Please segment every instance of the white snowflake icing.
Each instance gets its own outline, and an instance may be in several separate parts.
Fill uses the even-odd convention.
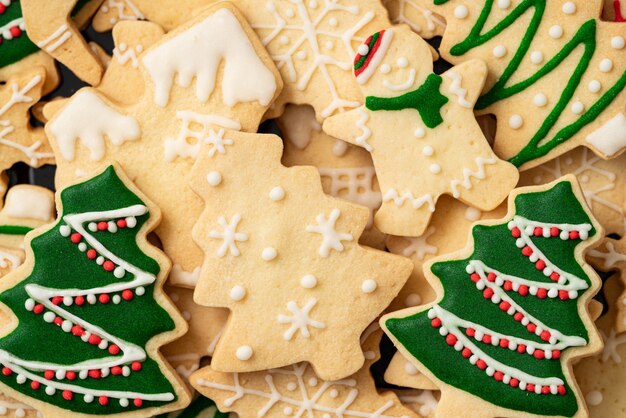
[[[296,12],[279,11],[273,0],[267,3],[267,9],[273,16],[274,22],[270,24],[252,24],[256,30],[270,30],[269,34],[262,36],[262,41],[265,46],[276,40],[282,44],[291,43],[291,47],[287,51],[272,56],[278,68],[286,70],[288,79],[300,90],[306,89],[315,74],[320,74],[332,98],[331,102],[321,112],[321,116],[325,118],[331,115],[336,111],[343,111],[347,108],[353,108],[359,106],[359,102],[342,99],[337,90],[336,82],[330,75],[329,68],[334,67],[346,71],[351,71],[355,54],[352,42],[362,42],[366,39],[354,35],[376,17],[373,12],[369,11],[363,14],[356,24],[343,32],[324,30],[320,28],[323,22],[332,25],[347,14],[357,18],[361,12],[360,8],[357,4],[349,5],[341,4],[341,0],[327,0],[313,1],[289,0],[296,8]],[[323,47],[320,42],[321,37],[335,40],[346,48],[342,60],[321,52],[333,41],[326,41]],[[294,63],[294,59],[307,59],[307,52],[314,55],[310,65],[301,75],[297,73]],[[320,6],[320,2],[322,8],[315,17],[310,16],[312,11]],[[294,32],[298,33],[298,37],[290,41],[287,35]]]
[[[307,232],[322,234],[323,241],[319,249],[320,256],[324,257],[328,257],[331,249],[333,249],[340,252],[343,251],[344,247],[341,241],[353,241],[353,236],[349,233],[336,232],[335,228],[335,224],[341,213],[338,208],[334,208],[331,212],[328,220],[323,213],[318,215],[316,218],[318,225],[309,225],[305,228]]]
[[[227,224],[226,220],[224,216],[220,216],[217,221],[218,225],[222,227],[222,231],[212,230],[209,233],[209,238],[222,239],[223,241],[216,253],[218,257],[224,257],[228,251],[234,256],[239,256],[240,252],[237,247],[236,242],[248,241],[248,234],[241,232],[237,232],[237,228],[241,218],[241,214],[235,214]]]
[[[226,152],[225,145],[232,145],[233,141],[230,139],[224,139],[225,130],[221,129],[217,132],[210,128],[208,137],[204,141],[208,144],[212,145],[212,147],[209,151],[209,156],[212,157],[214,156],[216,152],[220,154],[225,154]]]
[[[310,333],[308,329],[309,326],[319,329],[324,329],[326,325],[322,322],[310,319],[309,314],[312,308],[316,305],[317,301],[315,298],[311,298],[301,309],[294,301],[289,301],[287,304],[287,309],[294,315],[290,316],[280,314],[278,317],[278,322],[282,324],[292,324],[283,334],[284,339],[288,341],[291,340],[295,333],[299,331],[304,338],[310,338]]]
[[[429,226],[427,230],[423,235],[419,237],[409,238],[404,238],[410,242],[410,244],[402,250],[402,255],[409,257],[414,254],[418,260],[423,260],[427,254],[434,255],[438,253],[438,248],[435,246],[428,243],[428,239],[436,232],[436,228],[433,226]]]
[[[604,341],[604,349],[602,355],[602,361],[605,362],[610,358],[617,364],[621,363],[622,359],[621,355],[618,353],[617,349],[622,345],[626,343],[626,333],[616,334],[615,330],[611,329],[608,336],[601,330],[600,331]]]

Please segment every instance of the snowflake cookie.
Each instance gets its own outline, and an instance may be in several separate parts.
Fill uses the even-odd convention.
[[[600,286],[600,279],[583,258],[584,251],[601,239],[603,231],[586,206],[574,176],[568,175],[548,185],[516,189],[509,198],[509,211],[505,219],[476,223],[472,229],[472,240],[466,249],[430,261],[424,268],[429,281],[437,292],[437,301],[423,307],[411,308],[386,315],[379,322],[397,347],[413,364],[442,390],[442,398],[437,410],[442,416],[459,416],[459,409],[474,411],[472,417],[527,415],[582,417],[587,416],[571,371],[571,361],[597,352],[602,346],[587,305]]]
[[[189,393],[182,382],[165,362],[159,352],[161,346],[184,334],[187,325],[161,288],[171,265],[164,254],[147,242],[147,235],[160,220],[160,211],[134,187],[119,168],[109,165],[94,176],[60,191],[58,221],[27,236],[25,263],[0,281],[0,300],[6,313],[10,313],[11,330],[0,339],[0,361],[2,365],[0,388],[4,393],[35,407],[45,415],[73,417],[104,413],[127,417],[150,416],[154,411],[163,412],[184,408],[189,402]]]
[[[498,120],[498,129],[494,148],[497,154],[524,170],[554,158],[580,145],[588,147],[604,158],[614,157],[626,149],[626,33],[622,23],[602,21],[599,17],[604,0],[530,0],[526,1],[490,0],[475,2],[464,0],[413,0],[417,4],[445,17],[447,24],[440,50],[444,59],[455,64],[479,57],[488,63],[489,73],[483,93],[476,103],[477,112],[494,114]]]
[[[392,392],[378,393],[369,370],[370,366],[379,358],[378,349],[381,333],[378,327],[369,327],[363,335],[363,348],[367,359],[363,367],[353,376],[334,381],[324,380],[305,362],[277,369],[247,373],[226,373],[215,371],[210,365],[192,374],[191,382],[194,388],[203,395],[215,400],[221,411],[233,411],[243,417],[286,416],[321,418],[333,416],[349,418],[407,418],[416,416],[411,410],[403,406],[396,395]]]
[[[476,60],[455,67],[440,76],[432,73],[433,67],[429,46],[406,26],[378,31],[359,47],[354,67],[356,79],[366,97],[363,107],[328,118],[323,125],[324,132],[362,147],[371,153],[384,201],[374,218],[375,225],[384,233],[405,236],[419,236],[426,232],[428,224],[440,195],[448,194],[480,210],[492,210],[502,202],[518,180],[518,169],[494,155],[474,116],[473,108],[486,74],[485,64]]]
[[[256,36],[240,14],[230,3],[224,2],[203,11],[186,24],[170,32],[142,53],[139,59],[145,84],[142,95],[133,104],[117,105],[95,89],[80,89],[45,126],[56,153],[58,166],[56,184],[61,186],[89,171],[94,162],[117,161],[164,212],[164,220],[157,230],[166,251],[174,263],[172,283],[193,287],[202,264],[202,253],[191,241],[191,229],[202,209],[202,200],[187,187],[187,177],[202,144],[218,141],[217,133],[224,128],[255,132],[263,115],[282,88],[281,76]],[[154,33],[154,24],[135,24],[134,29]],[[119,86],[121,91],[137,92],[134,83]],[[140,39],[142,34],[136,34],[134,39]],[[94,121],[92,114],[100,114]]]
[[[213,133],[217,141],[203,146],[190,178],[192,188],[204,199],[206,206],[193,231],[193,238],[205,253],[205,259],[194,295],[195,302],[207,306],[230,308],[232,313],[214,352],[211,364],[215,370],[247,372],[282,366],[308,360],[320,378],[338,379],[352,374],[364,364],[358,337],[398,293],[410,273],[412,265],[407,259],[361,246],[357,243],[370,215],[367,208],[325,195],[322,189],[319,174],[314,167],[285,167],[281,165],[282,143],[279,137],[220,130]]]

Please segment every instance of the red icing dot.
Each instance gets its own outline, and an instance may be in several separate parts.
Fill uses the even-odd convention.
[[[78,233],[73,233],[72,235],[71,233],[70,239],[72,243],[77,244],[82,240],[82,235]]]
[[[17,26],[14,26],[10,28],[10,32],[13,37],[14,38],[18,37],[22,34],[22,30]]]
[[[136,362],[132,362],[131,367],[132,370],[135,371],[140,371],[142,369],[142,365],[141,362],[135,361]]]
[[[55,375],[54,371],[50,370],[46,370],[44,373],[44,377],[48,380],[52,380],[55,376]]]
[[[502,372],[498,371],[496,372],[495,372],[493,376],[496,381],[502,381],[504,376],[504,374]]]
[[[72,400],[73,394],[72,392],[68,390],[64,390],[62,393],[63,398],[69,401],[70,400]]]
[[[97,252],[93,249],[89,249],[86,253],[88,258],[91,259],[95,259],[97,256]]]
[[[560,350],[553,350],[552,353],[552,359],[556,359],[560,358],[561,352]]]
[[[78,336],[79,337],[83,335],[84,333],[84,332],[83,328],[79,325],[74,325],[73,327],[72,325],[71,331],[74,336]]]
[[[33,311],[36,314],[41,314],[43,312],[44,308],[45,307],[41,304],[38,304],[34,306]]]
[[[519,383],[519,380],[515,378],[511,378],[510,382],[509,383],[510,386],[515,388],[518,387]]]
[[[431,322],[431,325],[436,328],[440,327],[442,325],[442,321],[438,318],[434,318]]]
[[[546,263],[542,260],[538,260],[535,264],[536,269],[541,271],[546,268]]]
[[[517,348],[518,353],[525,353],[526,351],[526,346],[523,344],[519,344]]]
[[[457,337],[452,334],[448,334],[446,337],[446,343],[451,346],[455,345],[457,341]]]
[[[553,238],[554,237],[558,236],[560,232],[558,228],[554,227],[553,227],[551,228],[550,229],[550,234]]]
[[[109,303],[110,299],[110,296],[107,294],[100,294],[98,298],[99,302],[103,304],[105,304]]]
[[[518,312],[516,314],[515,312],[514,319],[519,322],[524,318],[522,317],[524,317],[522,313]]]
[[[536,330],[536,325],[532,323],[529,323],[526,327],[529,332],[534,333]]]
[[[507,311],[509,310],[511,306],[509,302],[505,301],[502,301],[499,305],[500,309],[503,311]]]
[[[466,348],[465,347],[462,351],[462,356],[467,359],[470,357],[471,357],[472,353],[470,349]]]
[[[504,348],[508,348],[509,344],[509,340],[505,338],[502,338],[499,343],[500,347]]]
[[[546,298],[548,293],[547,289],[543,288],[539,288],[537,291],[537,297],[541,299],[545,299]]]
[[[119,228],[125,228],[127,225],[127,223],[125,219],[121,219],[116,221],[117,225]]]
[[[115,269],[115,265],[112,261],[108,260],[104,262],[102,266],[103,266],[104,270],[109,271],[109,272],[114,270]]]
[[[0,14],[3,14],[6,10],[6,6],[0,3]]]
[[[564,301],[569,299],[569,292],[565,290],[560,290],[559,293],[559,298]]]
[[[122,367],[118,366],[115,366],[111,368],[111,374],[114,375],[121,375],[123,372]]]
[[[539,237],[543,235],[543,228],[539,227],[535,227],[533,232],[536,237]]]
[[[512,282],[508,280],[506,281],[505,281],[503,286],[504,290],[509,291],[511,291],[513,287]]]
[[[472,281],[476,283],[477,282],[480,280],[480,275],[476,273],[472,273],[470,277]]]
[[[521,236],[521,232],[518,227],[514,227],[511,231],[512,236],[516,238],[520,237]]]
[[[541,390],[542,393],[545,394],[550,394],[550,387],[548,386],[543,386]]]
[[[493,296],[494,292],[491,288],[486,288],[485,290],[484,288],[483,294],[484,298],[489,299]]]
[[[551,280],[556,281],[558,281],[560,278],[560,274],[556,272],[553,272],[550,276]]]
[[[99,379],[101,376],[101,371],[97,369],[93,369],[88,371],[88,376],[95,379]]]
[[[40,386],[40,382],[36,381],[32,381],[30,385],[30,387],[34,390],[38,390]]]
[[[540,335],[541,339],[545,341],[549,341],[549,340],[551,336],[550,332],[546,330],[544,330]]]
[[[74,303],[79,306],[82,306],[84,304],[85,300],[83,296],[76,296],[74,300]]]
[[[486,344],[491,344],[492,340],[492,337],[489,335],[484,335],[482,339],[482,342]]]
[[[123,291],[121,295],[124,300],[129,301],[133,299],[134,295],[133,291],[127,289]]]
[[[104,231],[108,229],[108,225],[107,222],[102,221],[97,224],[97,229],[100,231]]]
[[[63,321],[64,320],[60,317],[59,316],[55,317],[54,321],[53,321],[55,325],[60,326],[62,325]]]
[[[107,396],[100,396],[98,402],[103,406],[107,405],[109,401],[109,400]]]
[[[3,367],[2,369],[2,373],[4,376],[8,376],[12,374],[12,370],[11,369],[7,367]]]
[[[497,277],[495,273],[491,272],[489,274],[488,272],[487,280],[491,282],[495,282],[496,278]]]
[[[531,247],[529,246],[525,246],[522,250],[522,254],[528,257],[528,256],[532,255],[533,251]]]
[[[133,400],[133,404],[137,407],[141,407],[143,403],[141,399],[137,398]]]
[[[523,296],[525,296],[527,295],[529,290],[528,286],[524,285],[520,285],[519,290],[518,288],[518,293]]]
[[[530,383],[528,384],[527,385],[526,390],[529,392],[534,392],[535,390],[535,385]]]
[[[545,354],[543,350],[540,350],[538,349],[533,352],[533,355],[536,359],[541,360],[545,358]]]
[[[565,395],[566,393],[566,389],[564,385],[559,385],[557,389],[559,394],[561,395]]]
[[[108,351],[111,355],[115,355],[119,354],[120,350],[119,346],[113,344],[108,347]]]
[[[54,296],[51,301],[55,305],[59,305],[63,300],[64,299],[60,296]]]
[[[484,370],[487,368],[487,365],[485,361],[481,359],[479,359],[476,363],[476,365],[479,369]]]
[[[466,334],[471,337],[473,337],[475,334],[475,330],[472,328],[467,328],[466,330]]]
[[[99,336],[95,334],[89,335],[88,342],[93,345],[99,345],[102,340],[103,339]]]
[[[69,380],[75,380],[76,378],[76,372],[72,371],[67,371],[65,377]]]
[[[571,231],[569,234],[569,238],[573,240],[576,239],[578,239],[580,236],[578,231]]]

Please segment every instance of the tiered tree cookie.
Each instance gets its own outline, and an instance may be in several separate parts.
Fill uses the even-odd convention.
[[[370,208],[370,216],[364,232],[360,239],[361,244],[380,249],[384,249],[385,236],[373,226],[373,217],[376,210],[380,207],[382,199],[370,154],[365,150],[325,134],[315,117],[314,111],[310,106],[300,105],[287,105],[283,114],[277,121],[284,141],[284,148],[282,161],[285,166],[310,165],[317,167],[322,179],[322,187],[326,193]]]
[[[135,103],[122,106],[114,105],[94,89],[82,89],[72,97],[68,104],[45,126],[58,158],[57,185],[62,185],[88,171],[95,161],[118,161],[143,190],[157,203],[165,215],[157,231],[167,252],[174,264],[172,283],[193,287],[202,264],[202,253],[191,241],[191,229],[202,208],[202,202],[187,186],[187,177],[202,144],[213,141],[212,132],[227,128],[255,132],[262,117],[282,88],[280,76],[271,59],[239,12],[229,3],[221,3],[204,11],[183,26],[170,32],[144,52],[140,59],[145,83],[145,92]],[[153,32],[152,26],[139,25],[138,30]],[[185,207],[185,215],[178,214],[181,207]],[[100,114],[96,121],[89,115]],[[131,93],[136,90],[131,83],[129,89]]]
[[[375,225],[384,233],[405,236],[420,236],[425,232],[440,195],[447,194],[481,210],[491,210],[498,206],[518,181],[518,173],[514,166],[501,160],[494,154],[479,127],[472,111],[486,73],[485,63],[475,60],[453,68],[441,76],[433,74],[433,66],[429,46],[406,26],[374,33],[359,49],[354,68],[357,81],[366,97],[363,107],[331,117],[324,122],[323,128],[328,134],[364,148],[371,153],[384,201],[374,218]]]
[[[602,347],[586,306],[600,285],[600,280],[582,258],[585,250],[600,239],[603,231],[587,209],[574,177],[570,175],[544,187],[516,189],[509,200],[509,212],[505,220],[480,223],[473,226],[473,247],[427,263],[425,270],[437,293],[437,303],[393,313],[381,318],[382,326],[403,354],[443,391],[438,411],[444,416],[462,407],[468,417],[523,416],[535,415],[578,417],[586,416],[586,410],[571,372],[571,361],[595,353]]]
[[[362,339],[367,358],[364,366],[355,375],[336,381],[327,381],[320,378],[306,362],[278,369],[248,373],[220,373],[208,366],[194,373],[191,379],[192,386],[203,395],[214,399],[221,411],[234,411],[242,417],[285,416],[303,416],[319,418],[326,416],[376,418],[407,418],[415,416],[413,412],[402,405],[393,392],[378,393],[369,370],[370,366],[379,358],[378,347],[381,334],[377,326],[368,328]]]
[[[0,341],[0,387],[4,393],[32,405],[48,416],[82,416],[86,414],[109,414],[136,417],[183,408],[189,401],[189,394],[181,381],[159,353],[159,347],[185,332],[185,323],[161,289],[170,265],[167,258],[148,243],[146,237],[159,221],[160,213],[126,178],[119,169],[109,166],[96,176],[61,191],[59,198],[59,217],[57,223],[28,236],[26,263],[0,281],[0,300],[3,314],[10,318]]]
[[[193,231],[193,238],[205,253],[205,259],[194,295],[195,302],[207,306],[229,308],[232,312],[213,355],[211,364],[214,370],[247,372],[283,366],[308,360],[320,378],[330,380],[346,377],[360,368],[364,361],[359,342],[359,335],[395,297],[405,282],[412,268],[410,261],[394,255],[360,246],[357,242],[370,216],[367,208],[325,195],[322,189],[319,174],[314,167],[285,167],[281,165],[282,141],[274,136],[215,130],[211,132],[212,142],[203,146],[190,178],[192,188],[204,199],[206,206]]]
[[[498,129],[494,147],[497,154],[524,170],[554,158],[580,145],[588,146],[605,159],[617,156],[626,146],[626,114],[624,104],[626,100],[626,36],[620,23],[601,21],[600,14],[604,0],[547,1],[543,0],[469,2],[465,0],[414,0],[417,4],[445,17],[447,24],[440,50],[444,59],[455,64],[479,57],[488,63],[489,75],[483,94],[476,103],[476,109],[481,113],[493,113],[498,119]]]

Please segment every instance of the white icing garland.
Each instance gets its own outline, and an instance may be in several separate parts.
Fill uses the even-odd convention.
[[[57,48],[63,44],[72,36],[72,32],[69,30],[68,26],[65,22],[54,32],[47,38],[37,43],[37,46],[42,49],[45,49],[46,52],[50,53],[54,52]]]
[[[482,181],[486,178],[485,167],[487,165],[492,165],[497,163],[497,158],[485,158],[478,156],[480,157],[476,157],[475,162],[478,167],[477,170],[472,172],[470,169],[466,168],[463,169],[463,180],[453,179],[450,184],[453,195],[456,198],[460,197],[459,186],[462,186],[466,189],[472,189],[472,183],[471,181],[472,177]]]
[[[458,104],[466,108],[473,109],[473,104],[466,100],[467,93],[466,89],[462,87],[462,75],[452,70],[451,70],[446,73],[446,77],[452,80],[450,91],[458,97]]]
[[[404,201],[409,201],[414,209],[418,209],[425,204],[429,204],[428,205],[430,212],[435,212],[435,204],[433,198],[431,194],[426,194],[420,197],[416,197],[409,191],[405,192],[401,196],[396,189],[392,188],[387,191],[383,196],[383,202],[393,201],[397,206],[401,206],[406,202]]]
[[[370,128],[366,124],[369,119],[369,115],[367,111],[363,108],[359,108],[359,114],[360,118],[357,122],[357,128],[361,129],[361,134],[355,139],[355,143],[371,153],[373,150],[372,146],[366,140],[370,138],[372,132]]]

